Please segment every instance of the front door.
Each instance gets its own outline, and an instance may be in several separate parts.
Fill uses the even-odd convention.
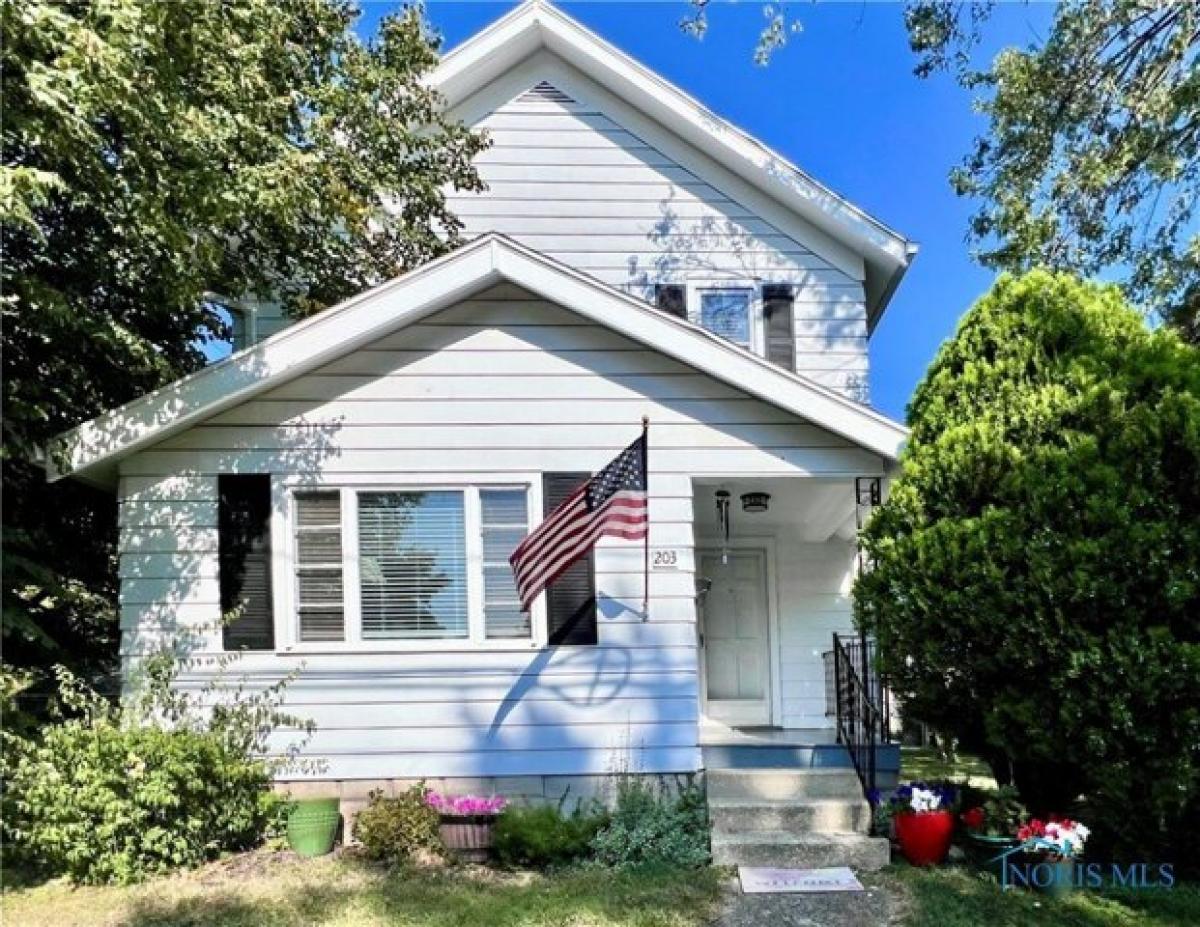
[[[720,552],[701,553],[700,576],[711,584],[701,606],[701,627],[704,668],[705,715],[712,720],[731,725],[766,725],[770,723],[770,691],[766,561],[763,551],[744,550],[729,552],[724,563]]]

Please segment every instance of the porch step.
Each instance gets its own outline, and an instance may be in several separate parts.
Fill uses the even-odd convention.
[[[853,768],[755,769],[709,769],[706,773],[707,789],[710,800],[743,800],[790,801],[825,798],[851,800],[862,799],[862,789]]]
[[[870,831],[871,816],[869,804],[862,797],[855,799],[833,798],[795,800],[785,802],[756,799],[709,799],[709,813],[714,834],[733,834],[770,831],[775,833],[796,834],[866,834]]]
[[[819,768],[852,768],[853,764],[850,754],[844,746],[835,743],[825,744],[795,745],[765,743],[761,744],[714,744],[702,746],[702,755],[706,769]]]
[[[890,854],[889,841],[885,838],[870,837],[859,834],[787,834],[774,831],[753,831],[735,834],[713,833],[711,843],[714,864],[723,865],[767,866],[781,868],[821,868],[835,866],[849,866],[859,870],[876,871],[888,864]]]

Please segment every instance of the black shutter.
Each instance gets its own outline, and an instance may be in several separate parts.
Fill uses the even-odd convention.
[[[594,553],[589,553],[587,557],[576,562],[552,583],[547,590],[548,638],[550,644],[595,645],[598,639],[597,632],[594,569]],[[560,504],[583,482],[591,477],[589,473],[548,473],[543,475],[543,514],[548,515]]]
[[[661,311],[686,319],[687,315],[685,286],[681,285],[669,284],[655,284],[655,305]]]
[[[219,561],[221,608],[223,616],[240,607],[240,617],[224,627],[223,636],[225,650],[269,650],[274,648],[271,579],[271,545],[270,530],[271,496],[270,475],[222,475],[218,477],[219,513]]]
[[[763,306],[766,331],[766,357],[771,362],[792,371],[795,371],[795,350],[793,308],[794,299],[791,285],[783,284],[767,284],[762,287]]]

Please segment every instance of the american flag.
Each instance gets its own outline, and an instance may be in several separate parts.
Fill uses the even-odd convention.
[[[614,536],[632,540],[645,540],[648,532],[647,487],[647,438],[645,432],[623,451],[609,464],[580,486],[531,533],[518,546],[510,557],[520,600],[527,611],[538,595],[576,561],[587,554],[601,536]]]

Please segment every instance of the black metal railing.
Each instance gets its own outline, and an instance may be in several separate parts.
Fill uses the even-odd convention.
[[[885,725],[890,719],[888,715],[890,705],[887,689],[875,668],[876,647],[874,640],[868,640],[865,654],[867,670],[866,681],[870,697],[874,704],[880,707],[884,715]],[[836,718],[838,705],[834,656],[835,652],[831,649],[822,654],[825,679],[825,717]],[[862,639],[857,636],[841,633],[838,637],[849,656],[851,665],[857,668],[863,667]]]
[[[874,641],[834,633],[831,659],[826,663],[827,673],[832,668],[833,702],[838,742],[846,746],[865,793],[876,788],[878,746],[889,742],[888,692],[874,667]]]

